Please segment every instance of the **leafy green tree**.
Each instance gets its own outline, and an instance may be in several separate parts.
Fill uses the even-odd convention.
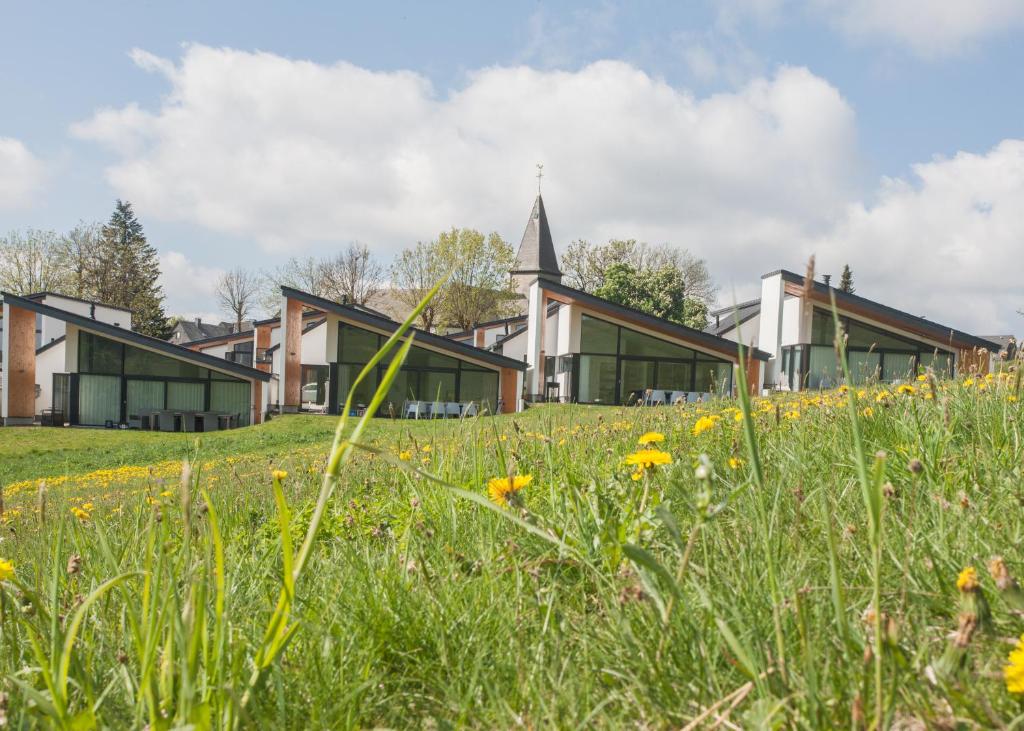
[[[852,272],[848,264],[845,264],[842,272],[839,286],[839,290],[845,293],[853,294],[856,291],[853,283],[853,277]]]
[[[685,278],[679,269],[670,265],[664,265],[655,269],[639,269],[628,263],[613,263],[604,271],[603,282],[593,294],[597,296],[640,311],[697,329],[702,329],[707,326],[708,306],[699,300],[688,297]]]
[[[496,233],[485,235],[473,229],[454,227],[429,243],[420,242],[399,254],[392,267],[392,284],[397,298],[409,309],[414,308],[426,293],[439,279],[450,274],[449,280],[420,317],[420,326],[426,329],[444,327],[463,330],[485,321],[510,315],[514,311],[516,297],[509,274],[515,262],[515,251]]]
[[[133,317],[133,329],[143,334],[161,338],[169,337],[168,321],[163,308],[164,295],[159,284],[160,270],[157,252],[147,241],[144,231],[129,202],[117,200],[114,211],[109,221],[102,229],[98,244],[97,263],[91,288],[93,297],[106,304],[129,308]]]
[[[13,231],[5,237],[0,237],[0,290],[21,295],[44,291],[63,292],[68,280],[67,271],[63,261],[63,245],[60,238],[55,232],[30,229],[25,232]]]

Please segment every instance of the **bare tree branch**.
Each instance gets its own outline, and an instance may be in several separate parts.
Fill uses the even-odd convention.
[[[236,331],[242,331],[242,322],[250,317],[259,288],[260,282],[258,276],[247,270],[240,268],[236,268],[223,274],[218,282],[217,298],[223,311],[234,316],[236,325]]]

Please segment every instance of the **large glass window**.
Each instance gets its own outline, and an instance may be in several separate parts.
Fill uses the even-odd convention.
[[[79,387],[78,423],[82,425],[95,426],[105,426],[108,422],[112,424],[119,424],[121,417],[121,378],[118,376],[85,374],[80,376]]]
[[[889,383],[914,380],[916,376],[915,368],[916,354],[892,353],[884,353],[882,360],[882,381]]]
[[[614,356],[592,355],[580,355],[579,387],[577,391],[577,398],[580,402],[614,404],[616,395],[615,386],[618,359]]]
[[[87,332],[80,332],[78,341],[79,373],[100,374],[121,374],[124,351],[121,343],[97,336]]]
[[[653,389],[661,390],[726,394],[732,393],[732,362],[700,353],[693,349],[583,314],[579,362],[576,380],[575,401],[595,403],[630,403],[645,391]]]
[[[401,369],[392,382],[385,400],[378,411],[383,415],[400,415],[408,401],[434,401],[467,403],[471,401],[495,407],[498,394],[498,373],[448,355],[413,345]],[[348,324],[339,324],[338,408],[342,407],[357,375],[386,341],[386,337]],[[367,406],[386,367],[383,360],[368,380],[361,383],[353,398],[354,405]]]
[[[130,375],[140,375],[152,377],[168,377],[206,380],[207,376],[207,369],[189,362],[171,358],[138,348],[130,346],[125,346],[125,374]]]
[[[617,353],[618,327],[611,323],[595,318],[583,314],[581,326],[580,352],[585,353],[596,353],[613,354]]]
[[[305,408],[325,406],[327,402],[327,384],[329,377],[329,367],[317,365],[301,365],[301,401]]]

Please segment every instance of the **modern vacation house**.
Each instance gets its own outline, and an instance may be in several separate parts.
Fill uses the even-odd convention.
[[[50,295],[23,297],[1,292],[3,317],[2,354],[3,366],[0,417],[5,425],[32,424],[36,419],[62,426],[139,427],[146,421],[163,429],[205,430],[258,423],[267,409],[264,384],[270,380],[270,374],[136,333],[130,329],[130,313],[116,308]],[[37,347],[37,342],[59,331],[61,335]]]
[[[926,366],[942,377],[970,371],[984,373],[1004,344],[965,333],[783,270],[764,275],[759,298],[712,312],[712,322],[704,332],[626,307],[564,285],[543,200],[537,195],[509,279],[522,313],[446,336],[414,329],[415,344],[378,413],[384,416],[464,415],[485,408],[498,413],[520,410],[530,402],[555,400],[592,404],[672,403],[735,395],[741,343],[745,346],[746,379],[751,392],[829,388],[843,382],[833,353],[833,297],[846,334],[853,381],[895,382],[912,379]],[[179,326],[177,345],[133,333],[129,311],[50,294],[21,297],[3,294],[2,345],[2,417],[7,424],[43,422],[89,426],[143,426],[154,412],[174,415],[171,428],[215,428],[213,419],[233,414],[228,424],[257,424],[267,413],[313,412],[339,414],[355,378],[400,323],[378,311],[285,287],[281,288],[281,316],[208,333]],[[366,408],[387,366],[382,363],[354,393],[353,410]]]

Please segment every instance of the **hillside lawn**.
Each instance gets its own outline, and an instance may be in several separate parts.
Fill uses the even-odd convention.
[[[1002,670],[1024,623],[1011,575],[1024,574],[1024,465],[1019,378],[1007,377],[755,399],[745,417],[738,400],[655,408],[542,406],[518,415],[429,422],[373,420],[343,463],[303,573],[288,581],[323,482],[336,422],[330,417],[288,416],[257,427],[206,435],[67,429],[0,429],[0,474],[4,503],[0,580],[0,713],[10,728],[63,727],[430,728],[991,728],[1021,724],[1021,696],[1008,691]],[[501,506],[489,495],[488,482],[505,475],[531,478]],[[625,460],[645,447],[665,455],[636,466]],[[282,600],[289,607],[280,626],[267,626]]]

